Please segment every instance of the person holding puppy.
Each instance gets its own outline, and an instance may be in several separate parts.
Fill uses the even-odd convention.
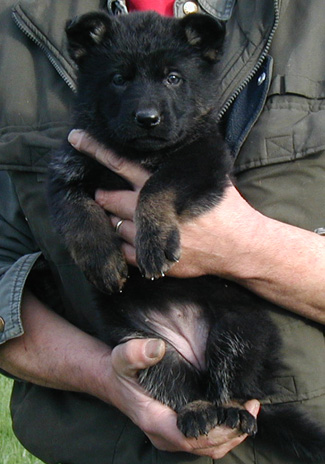
[[[15,432],[24,445],[47,463],[147,463],[152,462],[181,463],[190,462],[207,463],[219,458],[221,463],[281,462],[280,458],[233,430],[217,427],[206,437],[187,439],[178,431],[174,412],[149,398],[136,383],[136,372],[157,362],[164,356],[164,344],[159,340],[133,340],[112,350],[91,336],[91,300],[89,286],[53,233],[48,217],[44,195],[44,183],[49,150],[57,147],[69,127],[68,118],[74,89],[73,69],[62,44],[64,23],[68,18],[100,7],[102,2],[21,1],[12,9],[14,2],[6,0],[1,4],[2,16],[0,61],[11,79],[3,79],[0,85],[2,134],[0,187],[1,193],[1,328],[0,366],[3,370],[17,378],[13,392],[12,411]],[[323,227],[325,221],[321,199],[325,158],[323,130],[324,66],[319,57],[323,48],[322,1],[300,2],[199,2],[197,7],[227,22],[227,46],[223,60],[225,66],[220,87],[220,114],[226,138],[234,156],[237,189],[232,186],[221,204],[210,212],[182,226],[182,258],[169,274],[182,278],[214,273],[238,282],[282,307],[274,317],[285,338],[285,360],[292,369],[287,377],[279,379],[281,390],[278,402],[301,401],[324,424],[324,400],[323,325],[325,318],[324,288],[325,248],[324,237],[312,231]],[[135,189],[131,192],[97,192],[97,202],[114,215],[112,220],[125,242],[123,249],[129,263],[135,265],[133,216],[138,193],[149,175],[106,152],[85,134],[75,131],[70,134],[70,143],[130,181]],[[31,292],[38,274],[49,270],[63,302],[60,308],[46,308]],[[254,415],[258,415],[259,403],[253,400],[245,406]],[[108,2],[113,13],[121,2]],[[180,2],[175,2],[175,12],[181,15]]]

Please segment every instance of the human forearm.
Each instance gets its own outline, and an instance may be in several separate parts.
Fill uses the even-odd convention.
[[[237,191],[232,187],[228,192],[223,204],[193,223],[183,226],[183,233],[184,253],[193,253],[193,249],[187,251],[187,246],[191,247],[196,242],[196,255],[201,257],[198,261],[204,267],[198,272],[205,273],[216,273],[230,279],[234,280],[275,303],[301,315],[325,324],[325,287],[324,283],[325,267],[325,239],[317,234],[268,218],[253,209],[242,199]],[[202,228],[202,241],[195,240],[194,229],[197,234],[197,227]],[[188,255],[187,263],[192,259]],[[206,255],[201,254],[203,249]]]
[[[243,273],[239,275],[238,282],[273,302],[305,317],[325,325],[325,287],[324,283],[325,269],[325,239],[313,233],[263,217],[259,221],[259,226],[255,238],[255,248],[252,243],[251,253],[246,265],[246,269],[242,269]]]
[[[22,320],[24,328],[24,335],[9,341],[0,346],[0,367],[5,371],[23,380],[43,386],[56,389],[87,393],[113,405],[123,404],[119,398],[120,388],[115,389],[114,370],[112,359],[112,350],[99,340],[85,333],[46,307],[29,291],[25,290],[22,303]],[[149,359],[153,357],[149,351]],[[142,368],[146,367],[144,362]],[[121,366],[122,371],[125,366]]]
[[[100,360],[109,357],[111,351],[105,344],[81,331],[53,312],[48,309],[27,290],[23,295],[22,308],[22,320],[25,332],[23,336],[11,340],[0,347],[0,365],[6,371],[24,380],[48,387],[76,391],[82,391],[90,393],[95,390],[94,379],[99,378],[99,372],[101,368]]]

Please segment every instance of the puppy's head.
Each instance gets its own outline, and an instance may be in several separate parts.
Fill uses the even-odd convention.
[[[99,12],[87,14],[69,22],[66,27],[69,52],[78,67],[78,89],[77,120],[88,130],[103,143],[120,147],[127,147],[129,151],[142,152],[156,152],[175,145],[199,129],[199,122],[213,111],[214,95],[213,85],[216,79],[215,68],[221,50],[225,32],[225,25],[206,15],[193,14],[181,19],[167,18],[154,13],[135,13],[114,17]]]

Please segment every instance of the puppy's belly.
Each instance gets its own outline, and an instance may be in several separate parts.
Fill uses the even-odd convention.
[[[206,345],[209,329],[207,321],[203,317],[201,309],[198,306],[184,303],[176,303],[170,308],[168,312],[163,314],[154,310],[147,311],[145,322],[148,328],[171,345],[184,359],[201,371],[205,370],[205,353]]]

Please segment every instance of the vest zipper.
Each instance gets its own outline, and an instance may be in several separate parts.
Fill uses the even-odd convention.
[[[15,9],[12,14],[14,21],[20,30],[33,42],[44,52],[50,62],[63,80],[74,93],[76,92],[76,86],[73,80],[69,74],[64,68],[57,58],[46,45],[44,39],[43,39],[37,35],[19,14]]]
[[[107,9],[109,13],[113,15],[128,14],[128,10],[126,5],[126,1],[124,0],[107,0]]]
[[[250,81],[258,71],[263,62],[267,55],[271,45],[274,35],[279,23],[279,7],[278,0],[274,0],[274,8],[275,14],[273,26],[264,49],[256,64],[252,70],[245,79],[228,100],[225,104],[221,110],[218,115],[218,120],[222,120],[221,119],[232,104],[240,93],[244,88]]]

